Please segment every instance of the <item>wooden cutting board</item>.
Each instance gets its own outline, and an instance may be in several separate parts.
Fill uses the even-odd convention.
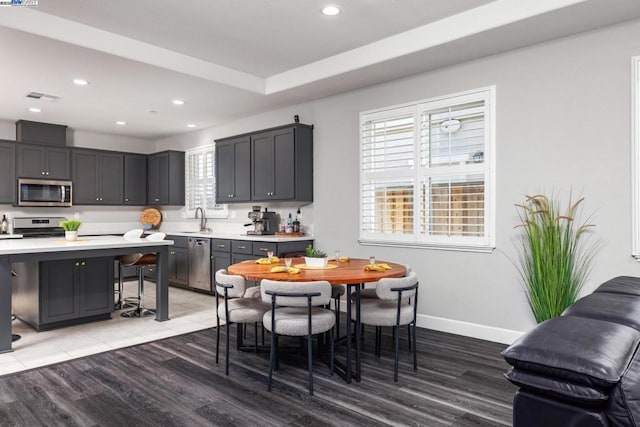
[[[142,213],[140,217],[140,221],[143,226],[148,224],[153,228],[157,228],[160,224],[162,220],[162,214],[158,209],[154,208],[146,208]]]

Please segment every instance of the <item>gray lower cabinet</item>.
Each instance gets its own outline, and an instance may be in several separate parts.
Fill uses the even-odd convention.
[[[93,150],[81,150],[77,149],[72,151],[73,179],[74,184],[73,193],[73,204],[118,205],[123,205],[124,158],[123,154],[119,153],[100,152]]]
[[[0,204],[15,204],[16,200],[16,191],[17,187],[16,183],[15,166],[15,143],[10,141],[0,141]]]
[[[39,331],[85,322],[110,318],[114,301],[113,257],[100,257],[85,259],[20,263],[12,265],[18,276],[14,278],[13,295],[14,300],[13,309],[17,317],[29,324]]]
[[[181,236],[167,235],[167,240],[174,240],[174,245],[169,247],[168,262],[168,281],[170,285],[181,287],[189,288],[189,263],[188,242],[188,238]],[[155,281],[157,273],[155,265],[145,268],[145,278],[150,280]]]
[[[231,262],[231,240],[225,239],[211,239],[211,283],[215,283],[215,272],[221,269],[227,269]]]

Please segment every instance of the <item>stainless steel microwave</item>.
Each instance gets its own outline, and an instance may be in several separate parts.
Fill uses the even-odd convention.
[[[72,181],[51,180],[29,179],[18,179],[18,206],[32,206],[55,207],[68,207],[72,206]]]

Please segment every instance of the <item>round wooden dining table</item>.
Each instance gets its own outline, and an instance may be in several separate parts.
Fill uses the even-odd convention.
[[[365,271],[364,267],[370,263],[368,259],[351,259],[346,262],[329,261],[328,268],[302,268],[299,274],[290,274],[286,272],[272,273],[271,269],[275,266],[284,266],[284,261],[281,257],[277,264],[258,264],[254,261],[245,261],[228,266],[228,273],[242,276],[248,281],[259,281],[263,279],[300,282],[311,281],[327,281],[333,285],[359,284],[378,281],[383,278],[403,277],[406,273],[406,266],[390,262],[381,261],[378,263],[385,263],[392,269],[383,271]],[[304,258],[292,258],[292,266],[304,264]]]
[[[378,281],[383,278],[403,277],[406,273],[406,267],[400,264],[378,260],[377,264],[384,263],[391,268],[383,271],[368,271],[364,269],[369,263],[369,259],[354,259],[344,262],[329,261],[327,268],[312,268],[306,267],[300,268],[300,272],[296,274],[290,274],[286,272],[270,272],[274,266],[284,266],[284,259],[280,259],[277,264],[259,264],[251,260],[233,264],[228,267],[229,274],[239,275],[250,281],[258,282],[263,279],[297,282],[326,281],[334,286],[347,285],[347,296],[354,294],[355,312],[355,372],[352,369],[352,361],[351,357],[352,347],[351,333],[352,327],[351,304],[347,302],[347,334],[346,339],[337,338],[346,343],[347,351],[346,364],[335,361],[337,372],[346,382],[350,383],[352,378],[359,382],[361,378],[360,337],[361,330],[360,313],[360,296],[361,284]],[[292,266],[304,265],[304,258],[292,258]]]

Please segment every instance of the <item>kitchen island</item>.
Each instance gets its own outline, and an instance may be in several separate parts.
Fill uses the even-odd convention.
[[[157,257],[156,296],[156,321],[163,321],[168,320],[168,247],[174,243],[170,240],[152,241],[144,239],[127,240],[120,236],[97,236],[93,237],[81,237],[77,241],[69,242],[61,238],[41,238],[0,240],[0,353],[12,351],[11,321],[12,301],[12,287],[11,264],[28,261],[45,261],[68,260],[83,258],[111,257],[131,253],[155,253]]]

